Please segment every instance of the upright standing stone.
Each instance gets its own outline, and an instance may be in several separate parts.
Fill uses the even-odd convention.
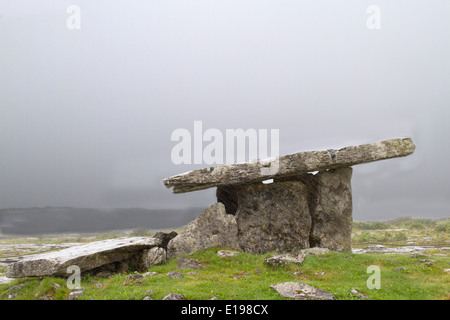
[[[246,252],[257,253],[263,253],[268,251],[277,250],[284,252],[299,250],[309,247],[309,236],[311,225],[311,217],[309,213],[307,198],[307,189],[305,185],[298,181],[288,181],[279,183],[265,184],[261,183],[244,185],[237,187],[238,201],[238,208],[236,213],[236,217],[238,228],[238,239],[240,247]]]
[[[309,238],[311,247],[319,247],[339,251],[346,251],[351,250],[352,212],[352,193],[351,184],[352,168],[340,168],[335,170],[323,171],[315,175],[308,187],[310,188],[312,196],[310,200],[310,212],[312,220],[311,232]]]
[[[227,214],[223,203],[217,203],[206,209],[193,221],[186,225],[185,230],[168,242],[167,251],[167,257],[173,257],[182,254],[188,254],[211,247],[218,246],[223,246],[231,248],[238,248],[237,226],[235,216]]]
[[[275,250],[283,252],[296,251],[311,247],[319,247],[339,251],[351,250],[352,210],[351,180],[352,168],[341,168],[320,172],[315,175],[311,174],[275,179],[272,184],[257,183],[235,186],[219,187],[217,191],[217,199],[230,209],[226,213],[235,213],[237,222],[239,243],[243,251],[259,253]]]

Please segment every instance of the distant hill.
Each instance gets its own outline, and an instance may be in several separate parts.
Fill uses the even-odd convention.
[[[102,232],[112,230],[120,230],[141,228],[154,229],[176,228],[184,225],[196,218],[204,208],[169,209],[144,209],[140,208],[110,209],[80,208],[64,207],[47,207],[43,208],[26,208],[0,209],[0,233],[5,234],[30,235],[60,233]]]

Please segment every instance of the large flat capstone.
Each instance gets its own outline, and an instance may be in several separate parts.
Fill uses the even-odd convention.
[[[150,237],[135,237],[131,238],[125,238],[111,239],[89,243],[57,251],[47,253],[25,256],[20,260],[7,266],[7,277],[14,278],[53,275],[67,277],[73,273],[67,271],[67,268],[72,265],[78,266],[82,272],[96,268],[107,264],[125,260],[132,258],[143,251],[160,245],[161,239]]]
[[[225,165],[191,171],[183,174],[172,176],[162,181],[166,187],[175,193],[181,193],[221,186],[258,182],[269,179],[276,178],[281,178],[300,175],[308,172],[321,171],[345,167],[382,160],[406,156],[411,154],[415,151],[415,146],[411,138],[398,138],[373,143],[347,147],[339,149],[331,149],[320,151],[310,151],[297,153],[283,156],[269,160],[260,160],[244,163]]]

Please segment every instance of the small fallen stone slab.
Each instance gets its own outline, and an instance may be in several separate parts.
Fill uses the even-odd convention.
[[[310,248],[304,249],[300,251],[301,254],[310,255],[324,255],[330,252],[331,251],[327,248],[314,247]]]
[[[357,297],[361,299],[370,299],[366,295],[358,291],[354,288],[352,288],[350,292],[352,295]]]
[[[265,262],[270,265],[277,266],[289,263],[292,263],[300,265],[303,263],[307,255],[322,255],[326,254],[330,252],[330,250],[326,248],[313,247],[313,248],[301,249],[297,255],[290,253],[278,254],[265,259]]]
[[[300,254],[296,256],[292,254],[288,253],[284,253],[286,254],[279,254],[265,259],[265,263],[275,266],[283,265],[289,263],[291,263],[301,265],[305,259],[306,255]]]
[[[429,251],[431,249],[435,249],[435,246],[412,246],[390,247],[386,247],[382,245],[370,245],[363,249],[355,248],[351,249],[353,254],[361,254],[366,253],[373,254],[371,253],[382,254],[409,254],[413,255],[422,254]]]
[[[84,295],[84,289],[74,289],[74,290],[70,292],[68,296],[68,300],[76,300],[83,295]]]
[[[401,267],[393,269],[394,272],[398,272],[407,271],[407,269],[403,267]]]
[[[231,257],[236,255],[240,253],[239,251],[229,250],[219,250],[218,252],[217,250],[217,255],[221,257]]]
[[[13,281],[14,280],[13,278],[9,278],[5,276],[1,276],[0,279],[0,285],[7,284]]]
[[[138,252],[158,246],[161,240],[156,238],[146,237],[134,237],[132,238],[125,238],[111,239],[93,242],[82,245],[76,246],[53,252],[34,255],[25,256],[18,261],[9,265],[7,271],[7,277],[15,278],[53,275],[66,277],[72,274],[67,272],[67,268],[72,265],[78,266],[82,272],[115,262],[122,261],[130,258],[137,254]]]
[[[161,275],[157,272],[151,271],[152,272],[147,272],[143,274],[143,277],[152,276]]]
[[[290,298],[298,300],[336,300],[335,296],[329,292],[325,290],[308,285],[304,283],[298,282],[285,282],[275,285],[271,285],[270,288],[276,291],[281,295],[286,298]]]

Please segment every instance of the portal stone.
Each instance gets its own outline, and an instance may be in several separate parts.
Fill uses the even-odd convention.
[[[192,221],[185,227],[184,231],[179,234],[170,241],[167,248],[167,254],[169,258],[183,254],[190,254],[196,251],[216,246],[220,246],[238,249],[238,245],[237,228],[235,216],[227,214],[223,203],[216,203],[204,210],[196,219]]]
[[[311,190],[310,205],[310,211],[312,222],[310,237],[310,247],[316,247],[327,248],[331,250],[342,251],[346,251],[351,250],[352,216],[352,191],[351,186],[352,168],[338,168],[340,169],[318,172],[310,182],[309,189]]]
[[[238,208],[236,214],[236,218],[238,229],[238,241],[240,246],[244,251],[252,253],[262,253],[275,250],[286,252],[309,248],[309,237],[311,226],[311,217],[309,211],[307,197],[308,190],[304,184],[298,181],[288,181],[279,183],[265,184],[262,183],[243,185],[236,188],[238,196]]]

